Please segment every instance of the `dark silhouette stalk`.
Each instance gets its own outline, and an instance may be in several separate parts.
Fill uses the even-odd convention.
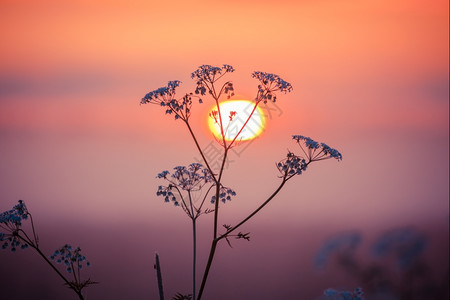
[[[194,218],[192,218],[193,232],[193,276],[193,289],[192,287],[193,293],[193,299],[195,299],[196,293],[196,250],[197,247],[196,242],[196,219]]]
[[[161,271],[159,257],[158,253],[155,253],[155,266],[157,274],[158,288],[160,300],[164,300],[164,295],[163,288]]]
[[[239,223],[231,228],[225,234],[221,235],[213,240],[211,246],[210,252],[200,288],[199,291],[198,296],[196,300],[200,300],[204,290],[208,276],[214,257],[216,248],[219,241],[227,236],[227,235],[235,230],[245,223],[256,214],[274,198],[284,186],[288,179],[286,174],[285,174],[280,185],[272,194],[269,198],[247,217]]]
[[[228,230],[226,230],[228,231],[217,238],[218,241],[224,238],[229,234],[238,228],[245,223],[251,218],[255,215],[273,199],[278,193],[282,188],[287,181],[286,176],[284,176],[282,181],[280,185],[272,195],[254,211],[248,216],[239,223]]]
[[[191,127],[190,126],[188,121],[185,121],[185,125],[186,124],[191,135],[202,158],[211,174],[211,175],[216,183],[217,183],[217,180],[207,160],[204,155],[202,150],[199,144]]]
[[[81,290],[77,289],[72,283],[68,281],[64,275],[56,268],[42,252],[39,248],[34,245],[30,244],[29,245],[29,246],[35,249],[38,253],[47,263],[64,281],[68,286],[70,288],[77,294],[80,300],[84,300],[84,298],[81,292]]]
[[[214,256],[218,240],[216,239],[215,238],[212,242],[210,252],[205,270],[203,276],[202,282],[199,290],[197,300],[200,300],[204,290],[208,276],[212,263]]]
[[[193,280],[192,282],[193,286],[192,291],[193,299],[195,299],[196,291],[196,263],[197,241],[196,234],[197,236],[196,227],[196,218],[192,201],[192,199],[190,191],[188,191],[190,206],[192,218],[191,216],[192,223],[193,243],[193,276]]]

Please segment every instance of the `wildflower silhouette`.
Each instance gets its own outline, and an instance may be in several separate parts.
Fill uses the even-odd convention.
[[[163,171],[157,175],[157,178],[163,179],[169,183],[167,186],[160,185],[156,194],[164,198],[164,202],[171,202],[176,206],[180,206],[192,221],[193,245],[193,290],[195,290],[196,282],[196,259],[197,231],[196,220],[200,215],[212,212],[209,208],[203,208],[208,195],[211,190],[215,185],[213,178],[209,170],[204,168],[200,163],[191,163],[188,167],[180,166],[175,167],[172,175],[169,171]],[[232,196],[237,195],[234,191],[221,185],[218,199],[224,203],[228,200],[230,201]],[[208,184],[208,188],[204,195],[199,194],[204,186]],[[200,205],[196,206],[196,197],[201,197]],[[210,202],[213,203],[216,201],[216,196],[212,195]]]
[[[332,289],[328,289],[324,291],[324,295],[328,297],[331,300],[364,300],[363,296],[363,292],[361,288],[357,287],[353,292],[345,291],[339,291]]]
[[[176,206],[180,206],[193,222],[193,280],[192,294],[187,295],[177,294],[175,298],[187,297],[198,300],[202,297],[218,244],[224,238],[231,247],[229,237],[234,237],[238,239],[250,240],[249,233],[235,232],[255,215],[273,199],[290,179],[303,173],[311,163],[332,158],[342,161],[342,155],[335,149],[301,135],[295,135],[291,138],[301,147],[297,154],[289,151],[284,159],[280,160],[276,165],[279,172],[280,185],[252,212],[235,225],[223,224],[224,232],[220,233],[218,222],[221,205],[237,194],[234,190],[225,186],[222,182],[226,163],[230,149],[238,144],[240,135],[251,118],[260,103],[277,102],[277,94],[291,92],[293,89],[290,83],[284,80],[278,75],[259,71],[253,72],[252,77],[258,81],[256,96],[253,100],[253,106],[245,120],[232,139],[225,139],[227,129],[224,125],[227,118],[232,119],[236,113],[232,111],[229,116],[224,116],[220,108],[220,103],[223,98],[230,99],[234,94],[234,87],[232,82],[222,80],[225,76],[235,71],[233,67],[225,64],[221,67],[206,65],[201,66],[191,74],[196,86],[194,92],[186,93],[181,97],[177,99],[176,91],[182,83],[177,80],[168,82],[167,86],[149,92],[141,99],[140,104],[157,104],[164,108],[167,115],[174,115],[175,120],[181,120],[186,126],[203,161],[204,165],[198,164],[192,164],[187,167],[176,167],[173,175],[166,171],[159,173],[156,177],[167,181],[168,185],[159,185],[156,195],[164,198],[164,202],[171,202]],[[189,120],[193,106],[193,99],[197,97],[199,104],[204,102],[203,97],[211,98],[215,107],[210,115],[220,127],[220,136],[217,141],[222,149],[221,161],[218,169],[214,172],[199,143]],[[210,250],[198,293],[196,286],[196,220],[200,215],[213,213],[213,224]],[[211,191],[211,198],[212,208],[206,207],[206,199]],[[200,200],[198,207],[193,200],[194,192]]]
[[[328,238],[324,243],[320,249],[317,253],[315,259],[315,264],[316,268],[320,269],[324,269],[333,255],[338,255],[340,261],[347,265],[351,263],[355,256],[355,252],[361,243],[362,237],[359,232],[347,232]]]
[[[362,235],[358,232],[350,232],[337,235],[326,240],[318,252],[315,261],[316,268],[324,269],[333,258],[343,270],[357,280],[364,289],[368,295],[377,294],[383,295],[387,298],[404,299],[412,300],[417,299],[448,299],[448,271],[443,278],[436,281],[435,274],[431,274],[431,268],[423,257],[429,240],[425,235],[410,227],[403,228],[393,228],[381,234],[374,242],[370,248],[370,253],[372,260],[368,262],[361,259],[357,252],[362,243]]]
[[[48,258],[39,247],[39,240],[35,228],[32,215],[28,210],[24,202],[20,199],[17,204],[11,210],[0,213],[0,228],[3,232],[0,232],[0,242],[2,242],[2,249],[6,249],[10,247],[12,252],[16,252],[19,247],[24,250],[29,247],[35,250],[44,260],[63,280],[67,286],[75,292],[80,300],[85,300],[82,291],[84,287],[97,283],[88,279],[83,281],[81,278],[81,271],[84,265],[89,266],[90,264],[82,254],[80,248],[73,249],[70,245],[67,244],[57,250]],[[66,277],[50,260],[56,261],[59,264],[64,264],[69,277]],[[31,233],[27,233],[22,226],[23,221],[30,220],[31,226]],[[68,278],[73,276],[73,280]]]

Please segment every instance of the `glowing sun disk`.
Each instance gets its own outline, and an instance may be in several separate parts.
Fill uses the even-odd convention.
[[[219,104],[223,124],[223,128],[225,135],[225,139],[229,141],[233,140],[247,120],[254,108],[255,103],[247,100],[231,100],[229,101],[225,101]],[[237,140],[248,140],[253,139],[260,135],[264,129],[265,123],[264,115],[261,109],[257,107],[245,127],[238,136]],[[219,117],[216,107],[213,107],[209,116],[208,123],[209,128],[216,138],[220,140],[222,139]]]

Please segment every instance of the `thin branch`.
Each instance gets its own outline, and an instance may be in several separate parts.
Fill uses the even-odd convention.
[[[185,206],[182,206],[183,208],[187,213],[190,218],[193,218],[194,215],[190,213],[189,209],[184,199],[184,197],[183,197],[181,192],[177,186],[177,185],[172,186],[176,189],[182,201],[182,204]]]
[[[216,107],[218,112],[219,118],[220,131],[221,131],[223,146],[225,150],[227,148],[226,143],[225,135],[223,125],[223,121],[221,112],[220,107],[218,100],[218,98],[214,98],[216,103]]]
[[[38,246],[39,243],[37,235],[35,231],[35,229],[33,219],[31,213],[28,213],[28,214],[30,217],[31,224],[32,226],[32,230],[34,238],[34,240],[37,246]]]
[[[203,152],[195,136],[191,127],[190,126],[188,121],[184,121],[187,126],[191,135],[202,158],[211,175],[216,183],[218,182],[215,175],[212,170],[206,158],[205,157]]]
[[[249,116],[239,131],[228,146],[228,149],[230,149],[232,145],[236,140],[237,138],[243,130],[251,118],[258,105],[259,102],[256,102],[254,107]]]
[[[287,181],[287,174],[286,172],[280,185],[270,197],[259,207],[247,217],[242,221],[233,227],[229,229],[226,233],[212,240],[210,252],[200,288],[199,291],[198,296],[196,300],[200,300],[204,290],[208,276],[214,257],[217,245],[217,244],[221,239],[226,238],[227,234],[231,233],[242,225],[246,222],[257,213],[273,199],[278,193],[282,188]],[[216,199],[216,203],[219,201]]]
[[[199,290],[198,295],[196,300],[200,300],[204,290],[209,273],[211,267],[218,241],[219,240],[215,239],[212,242],[210,252],[205,270],[203,276],[201,285]]]
[[[27,244],[38,252],[38,253],[47,263],[63,280],[68,286],[70,288],[77,294],[80,300],[84,300],[84,298],[80,290],[74,286],[71,282],[67,280],[65,276],[56,268],[42,252],[39,248],[39,247],[29,243],[22,237],[19,235],[18,237],[24,241]]]
[[[34,244],[36,243],[32,241],[34,240],[31,240],[24,230],[20,229],[18,229],[17,231],[17,235],[19,232],[22,232],[30,244],[36,245]],[[21,238],[25,240],[23,237]],[[37,243],[36,246],[38,246]]]
[[[211,188],[215,186],[213,183],[208,189],[204,196],[202,201],[198,209],[197,210],[199,213],[205,201],[207,196],[209,193],[211,189]],[[200,215],[198,212],[195,218],[196,218]]]
[[[259,207],[244,219],[236,225],[229,229],[223,234],[217,238],[218,241],[224,238],[229,234],[241,226],[245,223],[256,214],[274,198],[279,192],[288,180],[286,172],[284,176],[283,176],[281,184],[279,186],[266,201],[262,203]]]
[[[228,81],[224,84],[223,85],[220,91],[219,92],[218,97],[219,99],[224,90],[226,86],[228,86],[231,82],[232,81]],[[223,76],[222,74],[221,78]]]
[[[193,285],[192,289],[193,293],[193,299],[195,299],[196,291],[196,263],[197,247],[196,228],[196,219],[194,218],[192,218],[193,234],[193,281],[192,285]]]
[[[220,184],[223,173],[225,164],[227,158],[228,150],[229,149],[225,148],[224,151],[223,159],[221,165],[220,171],[218,175],[218,183],[216,186],[216,197],[215,202],[214,221],[214,232],[213,236],[215,240],[217,238],[218,222],[219,202],[219,198],[221,183]]]

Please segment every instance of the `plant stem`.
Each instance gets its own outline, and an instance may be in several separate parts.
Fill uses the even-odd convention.
[[[33,245],[29,245],[36,250],[39,254],[51,267],[65,282],[78,296],[80,300],[84,300],[84,298],[81,292],[81,290],[79,290],[74,287],[73,287],[72,283],[68,281],[65,277],[48,259],[42,252],[39,248]]]
[[[33,218],[30,212],[29,214],[32,227],[33,237],[34,235],[34,241],[37,247],[39,244],[38,239],[36,234],[34,225]]]
[[[230,149],[231,147],[238,137],[243,130],[244,129],[251,118],[257,107],[259,102],[256,102],[256,103],[252,110],[247,119],[243,125],[240,129],[239,131],[230,143],[227,149]]]
[[[186,124],[191,135],[202,158],[211,174],[211,175],[216,183],[217,183],[217,180],[206,158],[205,157],[203,152],[199,144],[191,127],[190,126],[188,121],[185,121],[185,125]]]
[[[193,299],[195,299],[196,285],[196,236],[196,220],[193,203],[191,193],[192,192],[188,191],[191,214],[193,238],[193,286],[192,291],[193,289],[192,295],[193,293]]]
[[[211,267],[214,257],[217,244],[221,239],[225,238],[228,234],[232,232],[245,223],[256,214],[274,198],[279,192],[283,187],[287,181],[287,175],[285,174],[280,185],[279,186],[266,201],[262,204],[254,211],[248,216],[239,223],[230,229],[225,233],[214,239],[213,239],[207,264],[204,273],[200,289],[199,290],[198,296],[196,300],[200,300],[208,277],[209,271]]]
[[[217,238],[218,241],[224,238],[229,234],[238,228],[245,223],[256,214],[274,198],[282,188],[287,181],[286,177],[283,177],[283,179],[280,185],[271,196],[254,211],[239,223],[228,230],[226,230],[228,231]]]
[[[209,256],[208,260],[203,276],[202,282],[199,290],[197,299],[195,300],[200,300],[203,293],[204,287],[205,287],[207,278],[209,273],[210,267],[211,267],[215,252],[218,240],[214,239],[212,242]]]
[[[221,165],[220,171],[218,175],[217,183],[216,188],[216,198],[215,202],[214,221],[214,226],[213,239],[217,238],[218,223],[219,211],[219,197],[220,193],[221,181],[228,153],[228,148],[224,147],[224,152],[223,159]]]
[[[35,230],[33,219],[31,214],[29,214],[31,221],[34,241],[30,239],[24,230],[20,229],[18,230],[23,233],[25,237],[24,237],[19,234],[18,233],[17,237],[26,243],[30,247],[34,249],[55,272],[60,276],[70,289],[71,289],[75,292],[80,300],[85,300],[82,294],[81,289],[78,285],[73,285],[78,283],[75,273],[76,272],[73,267],[73,263],[71,263],[72,269],[73,274],[75,278],[75,282],[73,283],[68,280],[54,265],[40,249],[38,243],[38,239]]]
[[[164,300],[164,295],[163,288],[161,271],[159,257],[158,253],[155,253],[155,263],[157,274],[158,288],[160,299],[160,300]]]
[[[192,287],[193,293],[193,299],[195,300],[196,294],[196,245],[196,219],[194,218],[192,218],[193,232],[193,289]]]

